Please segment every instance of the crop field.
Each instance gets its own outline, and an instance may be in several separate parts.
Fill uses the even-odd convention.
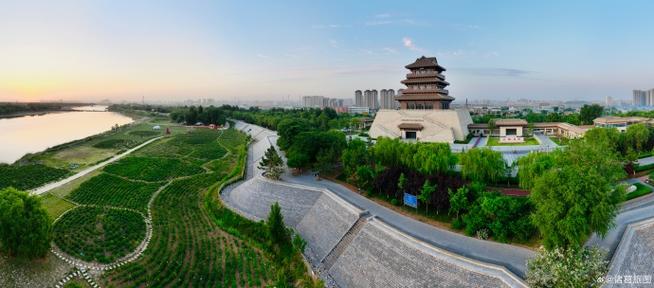
[[[144,238],[146,226],[142,215],[132,211],[95,207],[86,207],[82,206],[70,211],[61,217],[54,225],[54,242],[63,251],[82,260],[103,263],[110,263],[132,252]]]
[[[105,173],[100,174],[83,183],[75,190],[68,195],[67,198],[81,204],[128,208],[140,211],[146,214],[147,208],[147,204],[153,194],[160,186],[160,184],[131,181],[126,179]]]
[[[59,179],[69,174],[68,170],[49,167],[41,164],[13,165],[0,164],[0,189],[10,186],[22,190],[29,190]]]
[[[193,129],[186,133],[170,136],[149,145],[112,165],[105,167],[104,171],[82,183],[65,197],[82,205],[96,205],[92,207],[82,206],[74,208],[55,223],[55,244],[63,251],[82,260],[110,263],[133,251],[145,236],[145,225],[143,217],[139,213],[112,208],[121,207],[146,212],[148,203],[158,189],[162,189],[153,200],[151,209],[152,217],[152,238],[147,248],[139,258],[118,268],[104,272],[100,277],[99,285],[110,287],[262,287],[272,285],[281,264],[273,262],[271,252],[266,252],[260,238],[246,237],[254,231],[262,231],[261,223],[249,221],[223,207],[217,195],[219,186],[242,169],[246,140],[244,134],[234,130],[219,131],[206,129]]]
[[[196,174],[203,172],[204,170],[197,166],[175,158],[143,157],[127,157],[106,167],[103,171],[136,180],[153,181],[161,181],[174,178]]]
[[[153,287],[227,287],[264,286],[271,278],[273,267],[270,261],[260,252],[238,239],[220,230],[210,217],[203,201],[207,188],[216,183],[217,174],[207,173],[176,181],[164,189],[155,200],[153,207],[153,237],[148,248],[139,260],[116,269],[105,274],[105,286],[130,287],[146,286]]]

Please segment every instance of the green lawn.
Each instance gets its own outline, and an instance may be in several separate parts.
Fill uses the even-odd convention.
[[[54,220],[62,214],[71,208],[75,207],[75,205],[63,199],[49,193],[45,193],[47,194],[42,195],[41,200],[43,206],[46,210],[48,214],[51,218],[51,220]]]
[[[646,195],[652,192],[651,188],[648,187],[640,183],[634,183],[635,184],[632,184],[638,188],[634,191],[626,195],[626,200],[630,200],[638,197]]]
[[[535,138],[529,137],[525,139],[525,142],[521,143],[499,143],[499,137],[490,137],[487,143],[487,146],[519,146],[536,145],[540,145],[540,144]]]

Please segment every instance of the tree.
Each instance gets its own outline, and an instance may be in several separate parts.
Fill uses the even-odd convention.
[[[389,167],[399,167],[401,164],[402,154],[403,156],[402,145],[403,144],[400,140],[383,137],[379,137],[373,148],[374,159],[384,166]]]
[[[40,200],[37,196],[31,196],[26,192],[20,191],[13,188],[0,189],[0,249],[12,256],[29,258],[31,259],[45,256],[50,248],[51,237],[51,221],[46,211],[42,206]]]
[[[465,186],[453,191],[448,189],[448,193],[450,197],[450,204],[449,215],[455,216],[453,217],[458,220],[463,213],[465,213],[470,206],[470,202],[468,198],[469,193],[469,189]]]
[[[464,178],[479,182],[492,183],[496,183],[503,177],[505,177],[507,168],[500,152],[494,151],[487,148],[473,148],[461,154],[460,159],[460,163],[462,166],[462,175]]]
[[[406,178],[404,173],[401,173],[398,179],[398,183],[397,186],[399,191],[403,193],[405,192],[406,182],[407,184],[407,178]]]
[[[601,106],[597,104],[593,104],[591,105],[584,105],[580,110],[580,119],[583,125],[584,124],[589,125],[589,124],[593,124],[593,120],[601,116],[603,112],[604,108]]]
[[[429,213],[429,203],[431,200],[431,196],[436,189],[436,184],[432,185],[429,180],[426,180],[423,185],[419,195],[418,194],[418,199],[424,203],[425,203],[426,207],[426,212]]]
[[[449,145],[444,143],[420,143],[415,145],[418,147],[414,154],[404,153],[410,157],[411,157],[412,163],[411,168],[418,171],[424,175],[431,175],[435,173],[442,173],[447,171],[455,164],[455,160],[451,152]]]
[[[605,260],[606,253],[598,248],[591,248],[569,249],[555,248],[557,249],[547,250],[541,249],[536,257],[528,262],[528,268],[526,280],[530,287],[538,288],[565,287],[577,287],[581,288],[592,287],[601,287],[603,283],[599,280],[608,272],[608,261]]]
[[[595,232],[602,236],[606,234],[613,224],[613,220],[625,193],[623,186],[616,185],[617,181],[625,176],[622,165],[618,158],[605,141],[593,143],[586,139],[571,143],[566,150],[557,157],[554,165],[556,169],[549,169],[535,180],[530,196],[535,208],[531,218],[534,224],[539,230],[543,238],[543,244],[549,249],[557,247],[568,248],[576,248],[581,246],[586,238],[590,233]]]
[[[625,134],[626,142],[637,152],[642,152],[644,147],[647,143],[650,137],[650,132],[647,126],[642,123],[637,123],[639,124],[634,124],[627,127]]]
[[[284,163],[282,158],[279,155],[274,147],[270,146],[266,151],[264,156],[261,160],[258,168],[264,170],[264,176],[265,176],[271,179],[278,180],[283,172],[283,167]]]
[[[372,188],[372,186],[375,176],[375,171],[368,165],[363,165],[358,167],[357,166],[356,175],[356,185],[361,188],[368,191]]]
[[[533,187],[535,179],[554,166],[554,158],[557,152],[545,153],[547,152],[532,152],[527,155],[518,159],[517,163],[519,168],[518,171],[519,184],[521,188],[526,189],[530,189]]]
[[[370,156],[365,142],[358,139],[354,139],[348,143],[346,149],[343,151],[341,159],[343,164],[343,168],[345,173],[348,177],[352,177],[356,172],[356,170],[359,166],[368,164],[370,161]]]
[[[288,255],[285,254],[292,245],[291,239],[291,235],[289,231],[286,227],[283,221],[283,216],[281,213],[281,208],[278,202],[275,202],[271,207],[266,223],[266,227],[268,228],[268,234],[270,238],[272,245],[278,249],[282,254],[280,255]]]
[[[277,143],[281,149],[285,150],[291,147],[294,141],[295,137],[301,133],[313,130],[311,123],[307,119],[301,118],[286,118],[277,123],[277,132],[279,136]]]

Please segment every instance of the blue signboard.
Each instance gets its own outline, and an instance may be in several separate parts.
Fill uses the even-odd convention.
[[[417,196],[412,194],[404,193],[404,205],[409,206],[415,208],[417,208],[418,205]]]

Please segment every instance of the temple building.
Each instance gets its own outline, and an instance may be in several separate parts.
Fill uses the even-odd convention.
[[[468,134],[468,125],[473,123],[469,113],[466,109],[460,109],[454,110],[450,109],[450,104],[454,99],[445,88],[449,84],[442,73],[447,70],[439,65],[436,57],[422,57],[404,67],[411,71],[401,83],[407,86],[396,98],[400,105],[400,110],[381,109],[377,112],[369,133],[372,138],[384,137],[395,138],[425,142],[443,142],[452,143],[456,140],[465,140]]]

